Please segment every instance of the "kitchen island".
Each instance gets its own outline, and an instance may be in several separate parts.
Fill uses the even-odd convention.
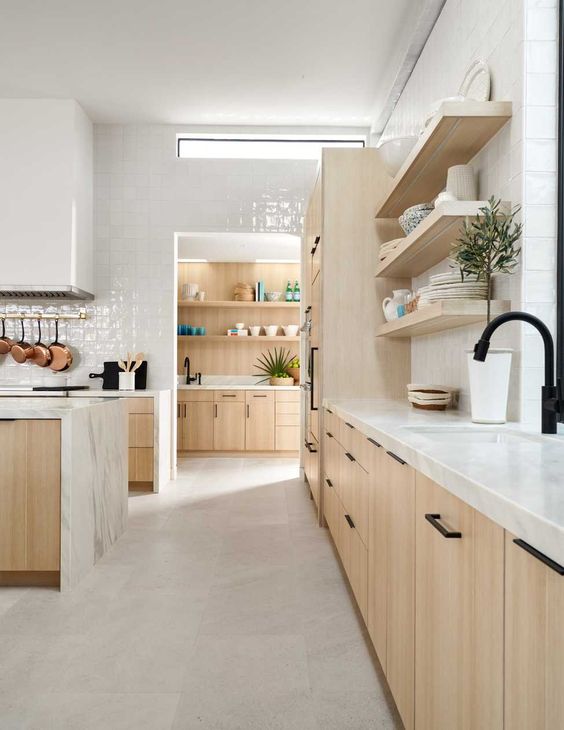
[[[127,522],[127,412],[123,400],[113,399],[20,398],[0,399],[0,438],[3,466],[0,478],[0,585],[57,585],[62,591],[74,588],[125,530]]]

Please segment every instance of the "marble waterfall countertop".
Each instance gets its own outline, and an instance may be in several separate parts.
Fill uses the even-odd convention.
[[[177,386],[177,390],[277,390],[282,391],[287,390],[296,391],[300,389],[300,385],[276,386],[272,386],[266,383],[262,385],[250,384],[251,385],[234,384],[217,384],[213,385],[205,384],[199,385],[195,384],[187,385],[186,384]]]
[[[126,529],[128,505],[128,427],[126,403],[118,398],[67,398],[8,397],[0,399],[0,419],[44,419],[61,420],[61,554],[60,579],[61,591],[75,587]]]
[[[564,565],[564,431],[556,436],[545,436],[520,424],[510,422],[504,426],[488,426],[470,423],[469,415],[452,411],[436,412],[416,410],[407,402],[386,400],[354,400],[326,399],[323,405],[370,437],[483,514],[560,563]],[[463,427],[467,429],[503,431],[508,438],[501,442],[481,442],[468,437],[448,441],[432,440],[412,427]],[[512,434],[524,437],[511,439]]]

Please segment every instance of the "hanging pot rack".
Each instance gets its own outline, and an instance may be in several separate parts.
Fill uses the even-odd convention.
[[[55,312],[51,313],[35,312],[20,312],[0,313],[0,320],[9,320],[7,319],[19,320],[85,320],[88,316],[85,309],[81,309],[76,312],[66,313],[59,313]]]

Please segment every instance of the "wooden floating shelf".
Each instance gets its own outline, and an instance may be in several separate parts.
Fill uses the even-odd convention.
[[[291,308],[300,308],[300,302],[276,302],[234,301],[230,300],[222,301],[198,301],[178,302],[178,308],[235,308],[239,309],[248,308],[263,308],[268,309]]]
[[[448,168],[453,165],[468,163],[506,123],[512,115],[512,103],[507,101],[480,102],[468,100],[457,102],[443,102],[438,112],[423,133],[401,168],[390,184],[388,192],[377,206],[376,216],[382,218],[394,218],[400,215],[410,206],[430,201],[445,187]]]
[[[475,218],[478,214],[480,209],[488,204],[484,201],[449,201],[441,204],[410,233],[392,254],[378,264],[375,277],[412,277],[417,276],[449,256],[452,244],[458,236],[463,223],[466,218]],[[503,203],[502,211],[509,212],[510,203]]]
[[[376,337],[389,337],[404,338],[430,334],[445,330],[478,323],[486,323],[487,301],[466,299],[467,300],[446,300],[434,303],[402,317],[379,326],[376,332]],[[491,317],[496,316],[510,310],[510,301],[493,300],[491,304]]]
[[[178,339],[183,340],[189,340],[198,343],[203,343],[213,341],[228,342],[247,342],[258,343],[279,342],[283,341],[288,342],[296,342],[300,341],[300,336],[260,336],[256,337],[252,336],[238,336],[216,335],[205,335],[201,336],[193,335],[177,335]]]

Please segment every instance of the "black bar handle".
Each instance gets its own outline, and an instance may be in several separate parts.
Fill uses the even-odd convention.
[[[332,433],[328,431],[327,430],[326,435],[330,438],[334,438]]]
[[[310,411],[318,411],[318,407],[314,407],[314,392],[315,388],[314,383],[315,370],[314,363],[314,353],[319,349],[316,347],[311,347],[310,366],[311,364],[310,383],[311,381],[310,400]]]
[[[405,465],[408,463],[402,459],[391,451],[387,451],[387,454],[398,462],[403,465]]]
[[[374,445],[379,448],[381,448],[381,444],[376,441],[370,437],[367,437],[367,440]]]
[[[425,514],[425,518],[443,537],[448,538],[461,538],[462,536],[461,532],[457,531],[450,531],[442,525],[439,521],[441,519],[441,515],[437,513],[429,513]]]
[[[355,526],[355,525],[350,515],[346,514],[345,513],[345,518],[347,521],[349,525],[349,527],[354,528]]]
[[[521,539],[514,539],[513,542],[531,555],[562,576],[564,576],[564,567],[557,563],[547,556],[539,551],[535,548]]]
[[[237,394],[222,394],[222,398],[228,397],[231,398],[235,398]]]
[[[310,442],[307,442],[306,440],[305,445],[306,447],[310,453],[317,453],[317,449],[313,449],[312,446],[314,445]]]
[[[351,429],[355,430],[354,429],[355,427],[351,424],[349,422],[345,422],[345,425]]]
[[[329,478],[326,478],[326,482],[329,487],[333,487],[333,484]]]
[[[356,461],[356,460],[349,452],[345,452],[345,456],[352,462]]]
[[[314,244],[311,250],[311,255],[314,255],[319,244],[320,240],[320,236],[319,235],[315,237]]]
[[[331,411],[331,410],[327,408],[326,410],[327,412],[328,413],[332,415],[333,415],[333,411]]]

